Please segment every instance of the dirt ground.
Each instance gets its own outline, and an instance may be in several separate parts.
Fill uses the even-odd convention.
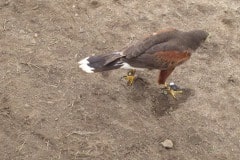
[[[150,1],[140,0],[60,0],[56,1],[44,0],[0,0],[0,7],[0,159],[7,160],[82,160],[113,160],[117,159],[142,160],[233,160],[238,160],[240,156],[240,21],[240,0],[154,0]],[[138,82],[132,87],[126,86],[126,82],[119,79],[126,74],[126,70],[116,70],[106,74],[88,74],[81,71],[78,67],[77,61],[91,54],[100,54],[112,51],[116,51],[135,42],[150,33],[171,27],[186,31],[194,29],[204,29],[210,33],[207,42],[193,54],[190,60],[175,70],[168,81],[173,81],[184,89],[184,93],[175,100],[171,97],[161,94],[157,81],[158,71],[137,72],[147,83]],[[173,149],[165,149],[160,143],[166,139],[173,140],[174,145]]]

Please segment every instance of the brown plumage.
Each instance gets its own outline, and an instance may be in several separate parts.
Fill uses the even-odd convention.
[[[185,32],[174,29],[168,29],[151,35],[145,38],[137,43],[130,46],[119,52],[89,57],[84,59],[79,62],[81,68],[85,71],[89,73],[100,72],[115,69],[122,68],[127,69],[140,68],[152,69],[156,69],[160,70],[159,78],[158,83],[163,85],[168,77],[177,66],[183,63],[189,59],[192,52],[196,50],[200,45],[200,44],[206,40],[208,33],[202,30],[194,30],[189,32]]]

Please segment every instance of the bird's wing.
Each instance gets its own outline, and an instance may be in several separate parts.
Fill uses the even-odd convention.
[[[167,43],[169,41],[174,38],[174,37],[179,31],[175,29],[169,29],[167,30],[161,31],[157,33],[153,33],[153,34],[149,36],[135,44],[127,48],[123,51],[123,53],[126,57],[128,59],[134,58],[139,56],[145,53],[149,53],[149,50],[153,50],[154,47],[154,51],[161,51]]]
[[[152,54],[141,54],[140,56],[133,58],[130,59],[124,58],[123,61],[128,63],[130,65],[137,68],[141,68],[156,69],[165,70],[169,68],[173,68],[181,64],[190,58],[191,54],[190,52],[186,51],[159,51],[161,52],[156,52]]]
[[[105,61],[104,66],[108,65],[109,64],[122,57],[124,56],[120,53],[122,52],[113,52],[112,54],[108,54],[108,58],[106,58],[106,63]]]
[[[124,60],[132,66],[142,68],[156,69],[160,69],[164,70],[168,68],[172,68],[175,67],[190,58],[191,53],[191,49],[190,49],[183,43],[184,39],[183,38],[180,34],[184,33],[183,32],[176,30],[169,30],[164,32],[160,32],[154,35],[148,37],[142,41],[141,41],[135,45],[132,46],[123,52],[126,56]]]

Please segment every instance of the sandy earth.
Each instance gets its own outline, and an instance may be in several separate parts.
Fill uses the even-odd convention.
[[[227,160],[238,160],[240,156],[240,49],[240,0],[154,0],[150,1],[140,0],[101,0],[97,1],[79,0],[0,0],[0,7],[0,159],[7,160],[40,160],[55,159],[66,160],[70,159],[103,160],[123,159],[136,160]],[[139,81],[132,87],[128,87],[125,81],[119,79],[127,72],[123,70],[116,70],[106,74],[86,74],[78,68],[77,61],[88,55],[104,53],[120,49],[132,43],[153,32],[171,27],[186,31],[194,29],[204,29],[210,33],[208,40],[191,58],[188,62],[176,69],[169,79],[184,88],[184,94],[178,96],[176,101],[169,96],[161,94],[157,83],[158,71],[137,72],[146,82]],[[165,149],[160,143],[166,139],[171,139],[175,146],[171,149]]]

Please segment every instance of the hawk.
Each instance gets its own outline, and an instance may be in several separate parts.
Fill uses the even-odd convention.
[[[135,79],[135,70],[152,69],[156,69],[160,70],[158,82],[161,85],[175,98],[175,95],[180,92],[175,90],[176,86],[171,88],[171,83],[167,85],[166,80],[176,67],[182,64],[190,58],[192,53],[205,41],[209,34],[205,31],[201,30],[194,30],[186,32],[175,29],[167,29],[153,34],[126,48],[118,52],[87,57],[78,62],[81,69],[86,72],[89,73],[101,72],[111,70],[122,68],[123,69],[128,69],[130,70],[125,78],[128,80],[128,84],[132,85]]]

